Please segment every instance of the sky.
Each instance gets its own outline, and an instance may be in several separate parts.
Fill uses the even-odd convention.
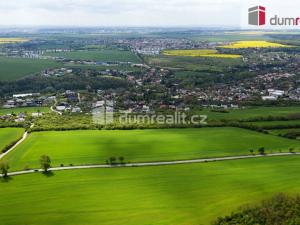
[[[241,0],[0,0],[0,26],[7,26],[15,25],[22,26],[120,26],[192,26],[196,27],[209,26],[227,26],[231,27],[242,26],[247,15],[247,8],[260,4],[271,8],[277,12],[276,9],[284,14],[291,13],[297,14],[297,7],[299,10],[300,2],[293,0],[267,0],[263,1]],[[298,14],[300,17],[300,9]]]

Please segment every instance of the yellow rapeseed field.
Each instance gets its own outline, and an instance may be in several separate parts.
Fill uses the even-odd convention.
[[[239,42],[234,42],[228,45],[218,47],[223,48],[238,49],[245,48],[275,48],[288,47],[292,47],[294,46],[285,45],[277,43],[274,43],[266,41],[237,41]]]
[[[0,38],[0,44],[4,44],[15,43],[25,42],[29,40],[28,39],[20,38]]]
[[[181,56],[200,57],[208,57],[225,58],[238,58],[242,57],[240,55],[230,54],[219,54],[217,50],[209,49],[196,49],[192,50],[165,50],[163,53],[164,55],[169,56]]]

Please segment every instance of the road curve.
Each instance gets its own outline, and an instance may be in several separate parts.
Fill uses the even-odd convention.
[[[233,156],[229,157],[209,158],[205,159],[183,160],[174,161],[156,162],[134,163],[121,164],[113,165],[90,165],[78,166],[58,167],[49,169],[49,171],[54,171],[73,170],[84,169],[105,168],[116,168],[137,167],[156,166],[171,165],[182,164],[203,163],[222,161],[237,160],[247,159],[252,158],[271,157],[282,156],[291,156],[300,155],[300,153],[272,153],[274,154],[259,155],[255,155]],[[43,170],[39,169],[37,170],[31,170],[12,172],[7,175],[11,176],[14,176],[40,172]],[[2,176],[1,174],[0,177]]]
[[[50,108],[51,111],[60,115],[62,115],[62,112],[60,112],[54,109],[52,105]]]

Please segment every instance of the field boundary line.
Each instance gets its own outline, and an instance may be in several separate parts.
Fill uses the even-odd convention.
[[[300,153],[271,153],[273,154],[257,155],[253,155],[235,156],[225,157],[200,159],[188,160],[169,161],[161,162],[155,162],[133,163],[122,164],[110,165],[106,165],[102,164],[96,165],[71,166],[65,167],[58,167],[50,168],[49,171],[57,171],[70,170],[89,169],[104,168],[102,169],[115,168],[121,168],[138,167],[159,166],[169,165],[186,164],[201,163],[216,162],[221,161],[238,160],[256,158],[270,157],[287,156],[291,156],[300,155]],[[43,172],[43,170],[41,169],[36,169],[34,170],[29,170],[12,172],[8,173],[8,176],[13,176],[22,175],[39,172]],[[0,175],[1,178],[3,176],[1,175]]]
[[[29,134],[26,130],[25,132],[20,140],[13,145],[10,149],[5,152],[1,154],[0,155],[0,160],[2,159],[8,154],[12,151],[19,145],[24,141],[25,141]],[[35,127],[34,126],[33,122],[30,127],[31,128]]]
[[[16,143],[8,150],[5,152],[1,154],[0,155],[0,160],[2,159],[8,154],[12,151],[20,144],[28,137],[28,132],[26,131],[23,135],[21,139]]]

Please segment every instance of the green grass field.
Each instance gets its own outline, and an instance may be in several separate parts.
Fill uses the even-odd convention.
[[[20,108],[6,109],[0,108],[0,115],[12,114],[15,113],[13,114],[24,113],[29,113],[29,114],[40,111],[41,112],[50,112],[50,108],[48,107],[23,107],[25,108]]]
[[[22,137],[23,133],[24,133],[24,129],[20,128],[0,128],[0,154],[5,147],[21,137]]]
[[[206,115],[208,116],[208,120],[219,120],[223,119],[228,120],[238,120],[254,118],[260,117],[277,116],[286,116],[300,113],[300,107],[251,107],[253,108],[239,109],[235,109],[229,110],[229,113],[211,112],[210,109],[203,109],[203,110],[199,112],[199,114]]]
[[[210,35],[201,35],[193,37],[192,38],[193,40],[200,41],[221,42],[236,41],[247,40],[251,41],[256,40],[270,40],[271,38],[264,34],[251,34],[233,33],[233,32],[231,33],[227,32],[229,33],[224,33],[222,34],[218,33],[214,33]]]
[[[107,159],[112,156],[118,157],[123,156],[126,162],[166,161],[184,159],[202,158],[219,156],[240,155],[247,155],[251,149],[256,150],[261,147],[266,147],[266,152],[275,151],[288,151],[290,147],[298,151],[300,146],[299,142],[295,140],[291,140],[271,135],[267,135],[252,131],[236,128],[224,128],[178,129],[147,130],[113,131],[89,131],[43,132],[30,134],[29,138],[19,146],[11,153],[7,155],[6,160],[10,162],[12,170],[21,170],[25,168],[38,168],[40,155],[46,154],[50,156],[54,166],[67,165],[71,164],[75,165],[90,164],[104,164]]]
[[[242,60],[238,58],[232,59],[224,58],[202,57],[194,57],[172,56],[166,56],[161,55],[157,56],[145,56],[144,58],[147,64],[154,66],[164,67],[171,68],[182,69],[194,71],[203,71],[220,72],[225,71],[231,66],[235,66],[240,65],[242,64]]]
[[[97,61],[112,62],[128,62],[139,63],[140,61],[138,57],[133,53],[129,51],[111,50],[104,50],[90,51],[84,50],[82,51],[65,52],[59,53],[47,53],[48,56],[63,57],[69,59],[93,60]]]
[[[70,68],[78,68],[87,70],[91,69],[93,70],[104,71],[109,69],[110,70],[128,71],[134,72],[137,71],[141,71],[146,70],[141,68],[136,67],[132,67],[129,65],[118,65],[114,66],[96,65],[89,65],[81,64],[67,63],[63,65],[65,66],[63,67]]]
[[[14,177],[7,181],[0,180],[0,208],[1,224],[6,225],[24,224],[29,225],[100,225],[128,224],[133,225],[208,225],[217,217],[229,214],[240,206],[246,204],[255,204],[264,199],[270,198],[274,194],[282,192],[289,194],[300,193],[300,156],[295,156],[264,158],[223,162],[155,167],[133,168],[98,169],[56,172],[50,177],[40,174],[25,175]]]
[[[41,72],[43,70],[49,68],[53,68],[61,66],[61,64],[57,63],[56,62],[51,60],[33,59],[18,58],[6,57],[0,56],[0,80],[3,81],[10,81],[14,80],[19,79],[25,76],[30,75]]]

